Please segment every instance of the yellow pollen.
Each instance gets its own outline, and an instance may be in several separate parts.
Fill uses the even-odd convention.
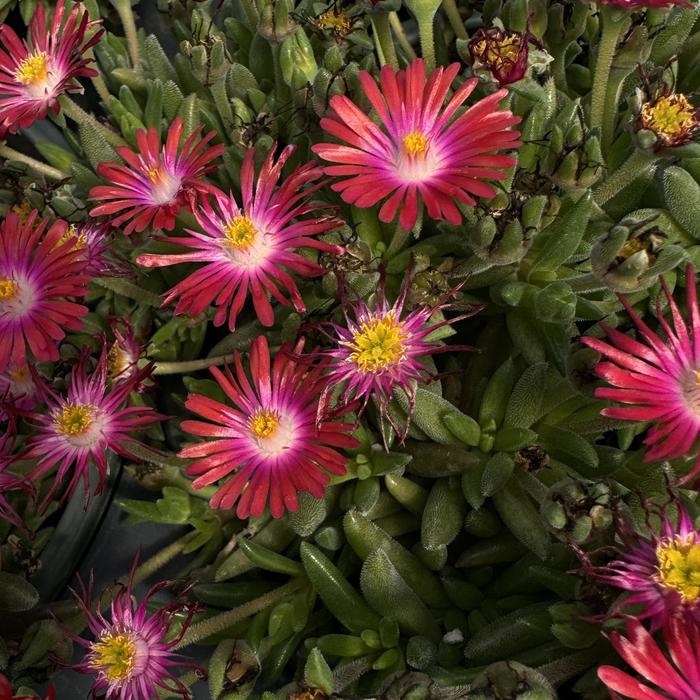
[[[148,177],[154,185],[158,185],[163,179],[163,174],[162,170],[159,166],[155,166],[157,167],[150,168],[147,172]]]
[[[8,374],[13,381],[23,381],[29,379],[29,369],[25,366],[21,366],[9,370]]]
[[[402,142],[404,150],[408,153],[409,156],[414,157],[418,155],[422,155],[428,150],[428,141],[424,134],[416,131],[408,134],[404,137]]]
[[[250,424],[251,430],[256,437],[261,438],[269,438],[276,430],[279,423],[278,416],[273,412],[260,410],[251,417]]]
[[[72,239],[74,242],[71,248],[72,251],[84,250],[87,245],[87,236],[85,232],[76,233],[77,229],[76,224],[72,223],[66,230],[55,246],[56,249]]]
[[[505,33],[502,38],[494,39],[483,39],[477,42],[473,47],[474,56],[482,63],[487,65],[497,70],[500,70],[517,62],[519,53],[521,46],[521,39],[519,35],[515,34]]]
[[[126,370],[129,365],[129,360],[126,352],[122,349],[116,340],[108,352],[107,359],[107,368],[109,375],[113,378],[119,375]]]
[[[59,415],[55,417],[54,422],[58,431],[66,435],[75,436],[83,434],[89,429],[92,424],[94,413],[94,407],[87,405],[71,405],[69,404],[64,407]]]
[[[92,654],[91,665],[97,670],[101,671],[110,682],[117,681],[126,681],[132,674],[136,652],[136,645],[133,637],[125,633],[119,634],[103,633],[99,640],[91,645]]]
[[[326,30],[330,29],[342,35],[349,34],[352,28],[352,21],[346,13],[333,10],[328,10],[320,15],[317,20],[317,24],[320,29]]]
[[[402,331],[402,324],[395,321],[393,313],[389,313],[382,318],[362,323],[359,330],[354,334],[353,341],[347,345],[353,350],[350,358],[363,373],[376,373],[401,361],[404,355],[405,349],[404,343],[405,337]]]
[[[256,228],[249,217],[242,215],[237,215],[224,228],[224,233],[228,244],[237,248],[246,248],[253,244],[257,236]]]
[[[21,222],[24,223],[26,222],[33,209],[33,208],[29,201],[25,198],[18,203],[13,206],[12,211],[18,215]]]
[[[12,300],[17,294],[18,292],[18,284],[13,280],[8,278],[4,278],[0,277],[0,302]]]
[[[49,69],[47,54],[43,52],[37,52],[24,59],[19,65],[14,74],[17,81],[25,85],[35,85],[46,80]]]
[[[665,95],[643,105],[641,109],[641,122],[643,127],[651,130],[661,136],[673,141],[696,130],[698,126],[698,120],[695,108],[683,94],[675,93],[669,95]]]
[[[683,540],[678,537],[671,541],[666,541],[658,546],[656,552],[658,567],[658,579],[662,584],[679,592],[683,601],[690,602],[697,600],[700,596],[700,543],[696,542],[695,535],[692,533]]]

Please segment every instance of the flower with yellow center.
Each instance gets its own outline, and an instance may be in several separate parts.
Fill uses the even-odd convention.
[[[411,157],[421,156],[425,154],[428,148],[428,141],[425,135],[419,131],[409,132],[403,139],[402,143],[404,151]]]
[[[277,414],[271,411],[266,411],[260,410],[251,417],[250,424],[250,429],[255,436],[262,439],[267,438],[274,434],[279,424],[279,418]]]
[[[54,420],[57,430],[62,433],[69,436],[76,436],[84,434],[92,426],[95,411],[93,406],[87,405],[76,405],[66,404],[59,414],[55,416]]]
[[[99,639],[91,645],[91,666],[105,675],[110,682],[123,682],[129,679],[133,671],[134,664],[137,648],[133,635],[126,633],[117,633],[109,631],[102,634]]]
[[[661,142],[667,146],[678,146],[689,141],[692,136],[699,128],[698,109],[691,104],[685,95],[678,93],[666,94],[642,105],[640,116],[640,123],[642,128],[653,131]]]
[[[349,34],[352,30],[352,19],[346,13],[332,9],[321,14],[316,21],[318,27],[323,30],[330,30],[335,34],[342,36]]]
[[[18,294],[18,283],[11,279],[0,277],[0,302],[9,301],[13,299]]]
[[[74,240],[71,250],[75,251],[84,250],[87,245],[87,234],[83,231],[77,234],[77,227],[73,222],[67,229],[56,244],[55,249],[63,245],[70,240]]]
[[[678,592],[684,602],[695,602],[700,596],[700,543],[696,542],[695,536],[692,532],[684,539],[677,537],[672,540],[666,540],[659,544],[656,551],[658,566],[658,579],[665,586]]]
[[[484,38],[477,42],[473,46],[473,54],[483,63],[497,70],[508,68],[514,64],[518,59],[521,48],[521,39],[520,35],[514,33],[504,32],[499,37],[489,40]]]
[[[250,218],[244,215],[238,215],[228,222],[224,228],[224,234],[226,238],[226,244],[235,248],[247,248],[253,244],[257,237],[257,231],[253,223]]]
[[[381,318],[363,322],[358,331],[354,333],[352,342],[347,344],[353,351],[349,359],[354,362],[362,373],[377,373],[400,362],[404,356],[405,350],[404,343],[405,339],[401,323],[396,321],[393,313],[389,312]]]
[[[31,203],[26,199],[23,199],[12,207],[12,211],[16,213],[19,218],[21,223],[25,223],[28,219],[33,210]]]
[[[31,86],[35,86],[46,81],[49,71],[49,66],[47,54],[43,52],[38,52],[27,56],[19,65],[14,74],[17,81],[24,85]]]

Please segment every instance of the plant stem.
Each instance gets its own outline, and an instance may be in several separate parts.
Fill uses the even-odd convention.
[[[428,73],[432,72],[436,66],[436,62],[434,40],[434,19],[436,11],[430,12],[421,12],[416,15],[418,25],[421,47],[421,51],[426,67]]]
[[[137,31],[132,6],[130,0],[111,0],[112,4],[115,8],[120,19],[124,30],[128,49],[133,68],[137,73],[141,73],[140,49]]]
[[[174,650],[183,648],[224,630],[234,624],[261,611],[274,603],[299,589],[304,582],[297,578],[272,591],[235,608],[231,610],[194,624],[190,627],[178,644],[173,647]]]
[[[466,30],[457,6],[455,0],[442,0],[442,7],[455,34],[458,39],[468,40],[469,36]]]
[[[418,57],[417,56],[406,35],[400,19],[395,11],[389,12],[389,22],[394,34],[396,37],[399,44],[403,49],[411,61]]]
[[[86,122],[90,122],[93,126],[105,139],[108,143],[114,147],[122,147],[127,145],[120,135],[112,129],[107,127],[98,121],[95,117],[84,110],[67,95],[64,94],[59,97],[59,101],[64,112],[69,118],[79,124]]]
[[[179,469],[186,467],[189,462],[185,459],[179,457],[173,453],[161,454],[151,449],[143,443],[134,442],[129,445],[129,452],[132,456],[148,462],[155,465],[163,467],[175,467]]]
[[[610,73],[620,35],[626,23],[622,19],[626,16],[616,9],[602,6],[600,12],[602,27],[601,39],[599,43],[594,72],[591,100],[591,129],[600,129],[602,137],[605,122],[605,130],[609,129],[609,123],[612,122],[613,128],[616,115],[614,110],[612,114],[606,114],[606,100],[609,84]]]
[[[91,80],[102,101],[106,104],[111,94],[101,74],[91,78]]]
[[[653,156],[643,150],[637,149],[630,156],[615,172],[594,189],[594,200],[601,207],[616,195],[629,184],[642,175],[648,172],[650,168],[655,167],[655,160]]]
[[[211,366],[219,366],[233,361],[233,355],[229,354],[188,361],[174,362],[160,362],[156,364],[153,374],[160,375],[189,373],[207,368]]]
[[[388,15],[384,13],[380,13],[372,17],[372,23],[374,30],[375,37],[378,42],[384,57],[384,61],[397,71],[399,67],[398,60],[395,48],[388,19]]]
[[[162,303],[160,296],[123,279],[114,277],[98,277],[91,280],[96,284],[111,291],[144,304],[156,307],[160,307]]]
[[[65,179],[69,176],[62,171],[13,149],[4,144],[0,144],[0,157],[4,158],[8,160],[18,161],[23,163],[36,172],[43,175],[48,178],[55,180],[61,180]]]

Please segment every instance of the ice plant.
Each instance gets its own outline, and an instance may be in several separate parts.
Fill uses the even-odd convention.
[[[638,127],[652,131],[657,139],[657,148],[674,147],[683,145],[691,141],[700,128],[700,109],[692,104],[684,94],[662,92],[654,98],[642,104],[638,120]]]
[[[213,302],[217,308],[213,324],[222,325],[227,319],[230,330],[234,330],[237,318],[247,298],[251,297],[257,316],[264,325],[271,326],[275,319],[269,297],[283,304],[289,304],[286,294],[297,311],[304,311],[304,303],[290,271],[306,277],[323,274],[323,268],[297,251],[302,248],[312,248],[327,252],[338,252],[340,248],[315,239],[319,235],[337,227],[339,223],[334,217],[324,212],[324,207],[310,202],[311,195],[321,187],[322,168],[312,162],[298,167],[278,186],[284,165],[295,149],[289,145],[275,162],[273,149],[269,152],[254,187],[254,149],[249,149],[241,167],[242,207],[234,197],[215,190],[213,194],[214,206],[206,200],[193,212],[203,233],[189,229],[190,236],[164,239],[189,248],[190,252],[175,254],[147,254],[139,256],[138,263],[148,267],[157,267],[189,262],[206,263],[167,292],[165,304],[177,300],[175,313],[197,315]],[[308,213],[316,216],[303,218]]]
[[[622,670],[612,666],[600,666],[597,675],[615,696],[635,700],[697,700],[700,683],[700,624],[695,617],[680,614],[670,617],[663,629],[665,652],[638,620],[631,617],[627,619],[626,636],[618,632],[612,632],[609,637],[618,654],[641,676],[641,680]]]
[[[191,617],[197,608],[188,607],[177,599],[151,613],[153,596],[167,586],[169,582],[162,582],[152,587],[138,605],[134,601],[132,591],[134,567],[129,580],[119,591],[111,604],[108,618],[100,610],[101,606],[93,604],[90,585],[87,590],[82,586],[81,594],[74,594],[87,619],[89,631],[94,639],[91,641],[67,632],[72,639],[86,650],[83,660],[72,668],[86,674],[95,676],[93,695],[109,700],[150,700],[159,697],[161,691],[179,694],[186,698],[191,697],[187,688],[173,673],[175,667],[193,668],[191,664],[173,650],[187,630]],[[187,612],[177,635],[169,634],[175,618],[183,612]]]
[[[139,374],[138,362],[144,350],[137,340],[130,324],[124,321],[121,325],[114,322],[112,326],[112,332],[114,336],[114,341],[111,345],[107,355],[107,370],[109,380],[113,383],[127,382],[133,377]],[[138,391],[140,387],[135,385],[134,389]]]
[[[32,373],[29,367],[25,365],[14,366],[10,365],[0,375],[0,402],[4,396],[9,398],[15,407],[22,410],[30,409],[34,407],[38,400],[38,389]],[[0,408],[0,420],[3,412]]]
[[[58,114],[60,108],[58,97],[63,93],[83,90],[75,78],[97,76],[97,71],[89,67],[92,59],[85,56],[86,52],[98,42],[104,30],[96,29],[101,20],[89,21],[88,13],[82,5],[76,3],[64,21],[65,7],[64,0],[58,0],[50,25],[47,26],[44,4],[39,3],[30,22],[30,41],[22,41],[8,25],[0,23],[0,106],[0,139],[7,130],[13,133],[19,129],[28,127],[37,119],[44,119],[49,109]]]
[[[223,154],[224,144],[206,146],[216,135],[213,130],[200,139],[200,129],[195,130],[180,146],[183,129],[183,121],[178,116],[169,127],[165,143],[161,148],[159,133],[155,128],[137,131],[136,136],[139,152],[135,153],[128,146],[115,149],[127,165],[116,163],[99,163],[98,173],[111,184],[92,187],[89,198],[100,203],[90,211],[90,216],[109,216],[112,227],[123,227],[124,233],[141,232],[147,228],[171,230],[175,227],[175,218],[182,207],[192,208],[203,193],[212,191],[213,187],[202,179],[204,175],[214,169],[212,162]]]
[[[6,676],[0,673],[0,700],[37,700],[37,696],[33,695],[29,696],[25,695],[20,696],[13,694],[12,686]],[[48,685],[46,700],[55,700],[56,697],[54,687],[50,684]]]
[[[320,365],[298,357],[303,347],[303,338],[294,349],[284,346],[271,361],[266,337],[258,336],[253,343],[250,354],[250,380],[247,375],[239,354],[234,355],[235,376],[228,367],[223,371],[213,366],[210,371],[234,407],[202,395],[189,394],[186,408],[206,420],[184,420],[181,428],[191,435],[215,439],[187,445],[179,456],[196,459],[187,469],[189,475],[196,477],[192,486],[199,488],[232,476],[222,483],[210,502],[212,508],[231,509],[237,503],[237,517],[260,516],[268,503],[273,517],[280,518],[284,512],[298,510],[298,492],[307,492],[320,499],[329,480],[329,474],[344,474],[347,458],[336,449],[355,446],[356,441],[350,434],[353,425],[329,420],[317,421],[317,405],[326,385]]]
[[[360,208],[368,208],[385,199],[379,213],[380,220],[390,222],[400,212],[400,226],[410,230],[417,221],[419,202],[424,203],[431,218],[459,225],[463,219],[457,204],[476,205],[475,197],[493,197],[496,191],[485,181],[505,179],[504,169],[514,166],[514,158],[495,152],[518,147],[519,132],[510,128],[521,120],[497,104],[508,94],[504,88],[477,102],[463,112],[457,113],[479,82],[476,77],[463,82],[444,106],[445,99],[460,69],[457,63],[432,71],[427,78],[424,61],[418,58],[404,70],[396,71],[387,64],[381,69],[379,88],[368,72],[360,72],[361,84],[380,121],[380,127],[346,96],[334,96],[330,102],[334,114],[321,120],[322,128],[341,142],[315,144],[311,149],[320,157],[335,164],[325,167],[326,174],[339,178],[331,187],[346,201]]]
[[[634,421],[654,421],[644,441],[648,448],[645,454],[645,461],[668,460],[686,456],[693,446],[700,430],[700,313],[698,308],[694,269],[689,266],[687,272],[686,293],[689,322],[685,322],[664,280],[660,280],[671,312],[673,327],[664,319],[659,301],[657,316],[666,339],[661,338],[638,316],[624,297],[620,299],[639,332],[640,340],[635,339],[617,330],[601,324],[607,336],[607,341],[588,336],[582,337],[582,342],[600,352],[606,360],[596,365],[596,373],[612,387],[600,387],[595,390],[596,396],[623,404],[604,408],[602,414],[611,418]],[[680,482],[689,482],[700,470],[700,457],[691,470]]]
[[[449,301],[456,291],[451,289],[436,306],[423,305],[407,312],[405,306],[412,275],[407,273],[398,299],[390,306],[382,282],[373,307],[361,299],[353,303],[346,300],[343,306],[344,324],[329,322],[324,325],[334,347],[321,351],[327,369],[328,381],[319,410],[319,416],[330,410],[331,395],[340,387],[340,391],[333,399],[338,407],[362,413],[372,397],[376,402],[382,419],[386,418],[402,441],[406,438],[415,401],[417,383],[428,383],[435,378],[422,361],[435,353],[466,348],[450,346],[429,339],[430,335],[441,327],[460,320],[478,311],[476,307],[469,312],[448,320],[431,321],[434,314],[451,306]],[[404,425],[399,425],[389,410],[389,405],[396,392],[403,393],[408,401],[408,416]],[[382,420],[382,432],[386,443],[384,420]]]
[[[99,276],[117,268],[107,260],[109,254],[108,233],[108,227],[103,224],[96,223],[92,221],[77,223],[71,223],[61,238],[60,244],[70,240],[72,249],[78,252],[80,258],[84,263],[85,273],[91,276]]]
[[[529,34],[512,31],[508,31],[492,25],[488,27],[482,27],[473,35],[469,42],[469,53],[475,68],[488,70],[500,87],[523,79],[528,67],[529,41]]]
[[[684,507],[677,504],[678,516],[674,520],[666,510],[660,513],[661,523],[658,529],[647,522],[647,533],[640,533],[625,522],[618,523],[617,532],[618,538],[615,559],[606,565],[592,569],[591,573],[604,582],[630,593],[611,611],[613,616],[632,606],[641,606],[637,616],[642,620],[649,619],[653,629],[661,627],[672,613],[682,608],[694,614],[700,613],[700,533]]]
[[[49,226],[48,219],[39,220],[35,210],[23,224],[16,213],[10,212],[0,224],[0,339],[0,371],[24,366],[32,359],[39,362],[59,359],[57,344],[65,336],[65,330],[79,330],[82,326],[81,318],[89,311],[86,307],[69,299],[86,295],[90,278],[80,251],[74,248],[73,239],[66,239],[67,224],[60,220]]]
[[[64,499],[71,495],[82,478],[86,501],[89,495],[89,466],[95,464],[99,474],[95,495],[102,491],[108,470],[108,454],[113,452],[127,457],[131,456],[129,447],[137,442],[130,433],[142,431],[163,418],[150,407],[126,405],[130,393],[150,371],[150,367],[144,368],[124,382],[109,386],[107,374],[107,350],[104,349],[94,369],[88,368],[88,356],[84,354],[71,374],[66,396],[60,396],[44,384],[42,388],[48,408],[47,413],[34,413],[31,417],[35,425],[35,430],[28,440],[27,457],[38,461],[33,475],[37,477],[57,468],[55,482],[46,498],[47,503],[69,472],[73,471],[64,494]]]

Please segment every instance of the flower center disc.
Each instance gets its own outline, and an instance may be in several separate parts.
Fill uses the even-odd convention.
[[[695,543],[695,537],[691,534],[684,540],[677,538],[671,541],[667,541],[659,545],[656,552],[658,564],[658,578],[662,584],[679,592],[683,600],[688,602],[697,600],[700,595],[700,543]]]
[[[9,301],[16,297],[18,293],[18,284],[14,280],[7,278],[0,278],[0,302]]]
[[[14,74],[17,81],[23,85],[34,86],[46,82],[49,70],[47,54],[43,52],[38,52],[27,57],[20,63]]]
[[[346,13],[337,11],[332,9],[325,12],[320,15],[317,20],[318,27],[324,30],[333,30],[342,35],[349,34],[352,28],[352,21]]]
[[[102,671],[110,682],[127,680],[132,674],[136,652],[136,644],[132,635],[125,633],[120,634],[104,633],[97,642],[92,644],[92,651],[94,655],[92,665]]]
[[[670,139],[675,140],[680,136],[690,133],[696,129],[698,125],[695,108],[684,95],[675,93],[670,95],[662,96],[651,102],[645,103],[641,110],[641,120],[644,127]]]
[[[161,165],[150,168],[147,172],[148,177],[153,185],[153,189],[151,195],[154,203],[159,204],[165,204],[173,202],[181,187],[181,179],[170,173]]]
[[[473,48],[474,55],[484,64],[491,67],[496,70],[501,70],[509,67],[517,62],[520,49],[520,38],[518,35],[505,33],[501,38],[484,39],[476,43]]]
[[[94,413],[94,407],[87,405],[67,405],[62,410],[55,418],[55,424],[58,431],[66,435],[74,437],[85,434],[89,430],[93,423]]]
[[[253,244],[257,237],[257,230],[249,217],[242,215],[237,215],[224,228],[224,234],[228,245],[237,248],[247,248]]]
[[[358,331],[354,333],[353,340],[348,346],[354,351],[349,357],[363,373],[377,373],[400,362],[404,356],[405,350],[404,342],[405,338],[402,332],[402,324],[396,322],[391,312],[382,318],[363,322]]]
[[[404,150],[410,157],[414,157],[424,155],[428,148],[428,141],[426,137],[422,132],[415,131],[406,135],[403,139],[402,143]]]
[[[263,411],[261,410],[252,416],[250,423],[251,430],[256,437],[262,439],[270,437],[277,429],[279,422],[278,416],[273,411]]]

